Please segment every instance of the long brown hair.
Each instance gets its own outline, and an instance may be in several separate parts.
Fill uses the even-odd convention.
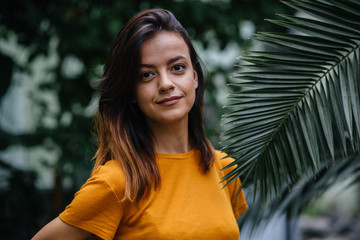
[[[125,191],[124,200],[137,201],[154,186],[156,189],[160,184],[160,173],[156,162],[153,144],[153,135],[145,120],[145,116],[134,101],[134,94],[136,83],[138,79],[142,45],[149,38],[162,31],[176,32],[180,35],[188,46],[192,64],[198,75],[198,87],[196,91],[195,103],[189,113],[189,134],[194,143],[195,147],[200,153],[200,160],[199,165],[204,174],[208,171],[214,160],[212,147],[203,132],[203,110],[204,74],[198,56],[186,31],[172,13],[163,9],[152,9],[141,12],[134,17],[124,26],[115,39],[105,66],[103,75],[101,79],[101,93],[97,115],[95,117],[95,127],[98,135],[99,147],[94,158],[96,159],[94,169],[111,159],[115,159],[120,163],[125,179]]]

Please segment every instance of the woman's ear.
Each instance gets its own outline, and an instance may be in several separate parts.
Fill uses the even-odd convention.
[[[193,72],[194,70],[194,86],[196,90],[198,86],[198,76],[196,71],[194,68]]]

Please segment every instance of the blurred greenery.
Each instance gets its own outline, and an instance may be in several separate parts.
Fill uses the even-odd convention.
[[[256,32],[266,29],[281,31],[279,27],[264,22],[263,17],[272,16],[276,12],[290,12],[276,0],[210,0],[206,1],[172,0],[145,1],[139,0],[126,1],[94,0],[82,1],[74,0],[15,0],[0,2],[0,95],[2,110],[0,120],[15,111],[15,103],[4,100],[16,86],[26,88],[25,97],[31,104],[26,107],[20,116],[27,127],[16,129],[16,121],[5,124],[0,122],[0,152],[4,153],[14,148],[29,149],[44,149],[55,154],[48,160],[40,154],[25,154],[25,167],[14,164],[17,159],[6,159],[6,154],[0,154],[0,204],[0,234],[3,239],[22,239],[29,238],[45,223],[57,215],[71,199],[74,193],[84,182],[89,175],[92,164],[91,159],[96,148],[95,138],[91,134],[91,117],[95,109],[97,81],[100,75],[112,40],[125,22],[140,10],[157,7],[169,9],[178,17],[198,46],[204,51],[211,51],[216,45],[221,52],[231,43],[235,43],[241,51],[250,48],[250,40],[241,35],[241,22],[248,21],[254,24]],[[221,86],[226,86],[230,79],[236,59],[230,59],[230,64],[212,64],[208,69],[209,81],[206,94],[206,119],[207,133],[215,146],[219,146],[220,117],[223,113],[221,102],[218,95],[219,88],[213,78],[220,76]],[[37,185],[42,169],[37,163],[54,173],[46,180],[51,188],[45,188]],[[207,66],[209,62],[204,61]]]

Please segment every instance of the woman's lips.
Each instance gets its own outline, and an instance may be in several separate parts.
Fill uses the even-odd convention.
[[[159,100],[161,101],[155,102],[158,104],[164,106],[169,106],[174,104],[178,102],[182,97],[180,96],[175,96],[167,98],[166,98]]]

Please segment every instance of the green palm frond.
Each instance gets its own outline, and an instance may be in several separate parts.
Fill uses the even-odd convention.
[[[224,117],[229,130],[224,135],[225,151],[236,160],[232,165],[237,164],[236,168],[222,179],[230,182],[240,176],[245,186],[250,182],[254,185],[254,198],[264,203],[270,200],[280,209],[288,210],[292,207],[298,211],[301,205],[293,204],[299,194],[307,188],[305,199],[315,196],[320,189],[324,190],[331,185],[331,180],[346,177],[345,171],[360,176],[359,162],[360,158],[360,0],[290,0],[283,2],[306,16],[292,16],[279,14],[281,20],[268,20],[289,29],[289,33],[258,33],[254,39],[263,42],[272,51],[252,51],[241,58],[240,71],[235,74],[232,86],[235,90],[230,96],[231,103],[226,107],[230,110]],[[346,165],[350,160],[357,163],[356,167],[352,164]],[[279,200],[275,199],[279,196],[283,197]]]

